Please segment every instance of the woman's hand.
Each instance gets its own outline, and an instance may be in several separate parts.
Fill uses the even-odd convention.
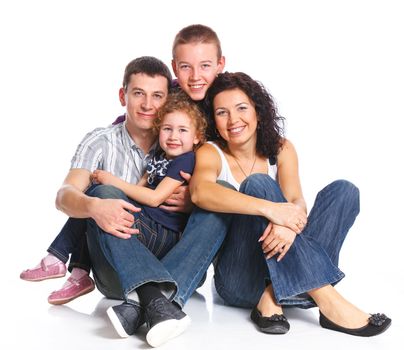
[[[269,224],[260,238],[258,242],[262,242],[262,247],[263,251],[266,256],[266,259],[270,259],[275,255],[279,253],[277,260],[279,262],[286,254],[290,248],[294,241],[296,237],[296,233],[292,230],[286,227],[270,223]]]
[[[272,201],[271,210],[268,206],[265,216],[271,223],[279,225],[284,226],[290,229],[297,234],[301,233],[305,226],[307,222],[307,218],[306,213],[301,207],[295,204],[286,202],[287,203],[273,203]]]

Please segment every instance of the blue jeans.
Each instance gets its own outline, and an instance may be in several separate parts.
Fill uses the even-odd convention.
[[[47,251],[58,258],[66,264],[69,259],[69,255],[71,254],[69,268],[69,272],[75,267],[81,268],[89,272],[91,269],[91,263],[88,251],[86,236],[87,224],[86,219],[69,218],[66,222],[62,229],[53,242],[52,242]]]
[[[298,235],[288,252],[280,262],[276,262],[276,257],[267,260],[262,251],[261,245],[258,241],[269,221],[262,217],[243,215],[235,215],[233,221],[215,265],[215,285],[218,293],[229,305],[251,308],[257,304],[267,284],[272,282],[275,298],[279,304],[308,308],[316,305],[306,292],[329,284],[334,285],[345,276],[338,268],[338,261],[340,250],[348,231],[359,212],[359,190],[352,184],[343,180],[338,180],[325,187],[317,196],[306,226],[302,233]],[[255,174],[248,177],[241,185],[240,192],[259,198],[266,199],[275,202],[286,202],[278,184],[267,175]]]
[[[224,239],[231,217],[225,214],[211,213],[197,208],[192,212],[181,238],[164,257],[160,259],[134,236],[129,239],[121,239],[105,232],[97,226],[94,220],[88,219],[87,240],[97,287],[106,297],[127,300],[128,294],[143,284],[150,282],[158,282],[167,293],[167,297],[182,307],[198,286]],[[92,195],[101,198],[112,198],[121,199],[133,203],[124,193],[115,187],[100,185],[93,191]]]
[[[70,255],[69,272],[75,267],[83,269],[89,272],[91,269],[91,262],[88,250],[86,235],[87,225],[87,219],[77,218],[68,218],[68,219],[62,229],[48,248],[47,251],[55,256],[66,264]],[[87,195],[91,195],[92,191],[99,185],[92,185],[86,192]]]

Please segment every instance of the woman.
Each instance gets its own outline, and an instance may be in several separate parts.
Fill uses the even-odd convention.
[[[190,185],[193,203],[205,210],[245,215],[234,215],[224,244],[215,265],[215,284],[218,292],[229,305],[252,308],[251,319],[262,332],[277,334],[286,333],[290,326],[282,311],[282,305],[292,305],[304,308],[318,306],[320,310],[320,323],[322,327],[358,336],[371,336],[381,333],[391,324],[391,320],[382,314],[370,315],[358,309],[343,298],[333,286],[345,276],[337,267],[340,249],[347,233],[359,212],[359,191],[355,186],[344,180],[333,182],[320,192],[308,217],[299,179],[297,155],[291,142],[282,137],[281,117],[277,113],[273,100],[264,87],[243,73],[225,73],[219,75],[209,90],[208,99],[212,115],[209,121],[210,139],[215,141],[204,145],[197,151],[195,171]],[[231,184],[237,191],[218,185],[218,179]]]

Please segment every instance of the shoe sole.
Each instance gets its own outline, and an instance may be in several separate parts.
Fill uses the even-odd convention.
[[[113,307],[111,307],[107,309],[107,314],[115,330],[120,337],[125,338],[129,337],[129,335],[125,330],[122,325],[119,319],[113,309]]]
[[[149,345],[153,347],[157,347],[163,344],[169,340],[174,338],[180,335],[187,329],[191,322],[190,316],[186,316],[179,320],[175,319],[167,320],[159,323],[150,329],[146,335],[146,339]]]
[[[275,334],[273,335],[282,334],[286,334],[289,330],[288,328],[281,326],[270,326],[272,327],[264,328],[259,328],[261,332],[269,334]]]
[[[75,295],[68,298],[53,299],[49,299],[48,297],[48,302],[53,305],[60,305],[65,304],[79,297],[89,293],[92,292],[95,288],[95,286],[93,285],[83,290],[79,293]]]
[[[53,279],[63,277],[67,274],[57,274],[59,275],[54,275],[50,276],[35,278],[37,279],[30,279],[24,278],[20,276],[21,279],[26,281],[37,282],[49,279]]]

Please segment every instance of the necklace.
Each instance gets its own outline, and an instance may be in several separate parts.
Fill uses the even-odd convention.
[[[244,175],[246,177],[248,177],[252,172],[254,168],[256,161],[257,157],[256,154],[252,165],[252,166],[248,175],[246,174],[236,158],[236,157],[233,156],[234,160],[235,158],[236,163],[241,171]]]

